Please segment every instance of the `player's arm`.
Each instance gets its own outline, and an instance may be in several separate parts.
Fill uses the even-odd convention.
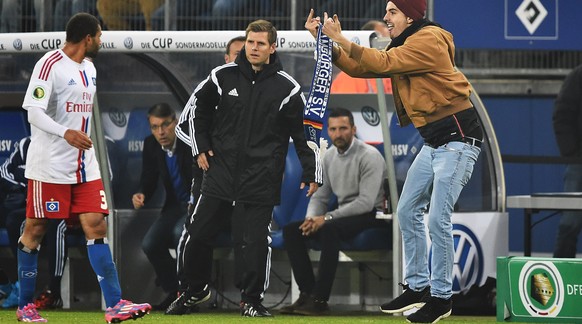
[[[46,116],[45,110],[39,107],[27,107],[29,123],[45,132],[64,138],[68,144],[78,149],[87,150],[92,147],[92,142],[89,136],[85,133],[81,131],[66,128],[65,126],[59,124],[47,115]]]

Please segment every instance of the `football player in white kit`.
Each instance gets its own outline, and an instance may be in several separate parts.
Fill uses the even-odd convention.
[[[47,52],[36,64],[22,106],[28,113],[28,120],[31,125],[31,142],[28,152],[25,175],[29,179],[28,187],[25,229],[19,241],[18,258],[18,274],[21,287],[17,315],[18,321],[31,322],[47,322],[38,313],[32,301],[37,277],[37,253],[46,230],[48,219],[78,219],[86,235],[88,256],[100,284],[107,308],[105,318],[108,323],[115,323],[144,316],[151,310],[150,304],[136,304],[122,299],[118,277],[106,236],[107,228],[105,216],[109,213],[98,164],[90,137],[90,128],[96,85],[96,70],[91,60],[97,53],[100,47],[102,34],[99,22],[94,16],[86,13],[78,13],[70,19],[66,28],[66,42],[63,48]]]

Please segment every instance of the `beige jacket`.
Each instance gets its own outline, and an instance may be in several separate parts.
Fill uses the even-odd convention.
[[[469,99],[471,88],[469,83],[465,76],[454,67],[454,46],[452,34],[441,28],[434,26],[425,26],[407,38],[403,45],[386,50],[379,50],[365,47],[352,43],[350,56],[344,51],[334,46],[334,64],[352,77],[368,78],[373,77],[392,77],[393,94],[400,125],[405,126],[412,122],[417,128],[471,107]]]

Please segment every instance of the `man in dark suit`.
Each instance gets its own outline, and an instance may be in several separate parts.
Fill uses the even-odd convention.
[[[190,188],[193,169],[191,149],[185,144],[176,140],[175,129],[177,121],[175,111],[166,103],[158,103],[148,110],[148,120],[152,134],[144,139],[143,164],[139,191],[133,195],[132,200],[135,209],[141,208],[153,195],[158,185],[158,180],[161,178],[165,193],[165,200],[160,216],[152,225],[144,237],[142,243],[142,248],[156,272],[156,283],[168,294],[166,300],[153,308],[164,309],[176,298],[179,284],[176,262],[167,249],[177,249],[177,257],[180,258],[181,252],[178,246],[179,241],[187,215],[187,207],[190,197]]]

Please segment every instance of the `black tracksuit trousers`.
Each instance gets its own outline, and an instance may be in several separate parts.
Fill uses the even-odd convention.
[[[235,286],[241,290],[241,301],[253,303],[262,301],[268,284],[271,262],[271,254],[269,230],[272,214],[273,206],[242,203],[237,202],[233,207],[233,202],[201,195],[193,214],[188,230],[190,237],[186,244],[184,255],[184,279],[192,291],[200,291],[211,281],[213,253],[212,242],[229,221],[231,222],[232,239],[234,247],[235,265]]]

